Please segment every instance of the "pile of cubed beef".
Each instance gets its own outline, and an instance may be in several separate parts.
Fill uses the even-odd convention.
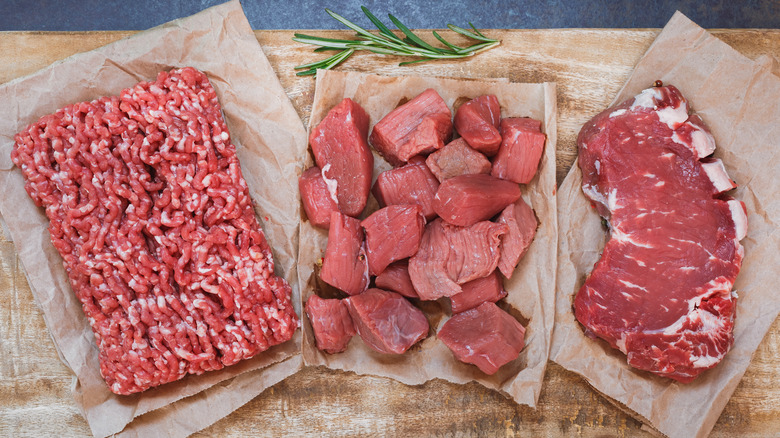
[[[313,294],[305,305],[318,348],[330,354],[344,351],[355,333],[373,350],[387,354],[401,354],[430,334],[428,318],[414,303],[449,298],[452,315],[435,334],[460,361],[473,364],[488,375],[496,372],[503,365],[517,358],[524,345],[525,329],[515,318],[494,304],[506,296],[502,276],[509,279],[534,237],[538,223],[533,210],[521,199],[521,184],[528,184],[535,176],[546,143],[540,121],[528,118],[500,118],[500,103],[495,95],[483,95],[459,105],[453,120],[451,109],[434,89],[429,89],[390,112],[375,125],[369,136],[369,115],[360,105],[346,97],[311,131],[309,139],[316,165],[303,173],[299,182],[305,212],[312,225],[328,230],[328,243],[319,274],[321,280],[343,292],[345,298],[325,299]],[[372,188],[373,157],[369,144],[395,168],[380,173]],[[381,208],[361,220],[370,192]]]

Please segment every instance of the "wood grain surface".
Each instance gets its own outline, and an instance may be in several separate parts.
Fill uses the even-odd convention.
[[[437,380],[418,386],[408,386],[386,379],[314,368],[306,369],[269,389],[232,414],[198,434],[202,436],[285,436],[360,435],[421,436],[651,436],[635,421],[593,391],[583,379],[550,362],[537,410],[521,406],[477,384],[459,385]],[[519,82],[557,81],[558,85],[558,125],[557,176],[560,184],[575,158],[575,137],[582,123],[609,104],[659,30],[495,30],[488,33],[501,39],[503,45],[472,59],[397,67],[398,59],[360,53],[338,68],[395,75],[410,74],[476,78],[503,77]],[[0,436],[88,436],[90,432],[71,397],[72,376],[58,357],[7,232],[0,230]],[[754,356],[752,363],[712,432],[713,437],[751,437],[780,436],[780,321],[776,321]],[[28,74],[73,54],[92,49],[132,34],[127,32],[48,33],[0,33],[0,83]],[[292,31],[256,31],[256,35],[302,120],[306,123],[314,95],[314,79],[295,77],[293,66],[320,58],[309,48],[291,41]],[[714,34],[750,58],[780,53],[780,30],[714,30]],[[310,32],[332,37],[348,37],[343,31]]]

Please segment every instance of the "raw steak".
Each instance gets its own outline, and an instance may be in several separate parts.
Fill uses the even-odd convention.
[[[502,282],[496,270],[494,272],[485,277],[479,278],[466,283],[462,285],[462,292],[450,297],[452,313],[455,314],[460,313],[478,306],[486,301],[495,302],[505,297],[507,293],[503,288]]]
[[[486,302],[475,308],[455,315],[443,325],[437,336],[453,353],[458,360],[475,365],[486,374],[494,374],[502,366],[518,357],[524,345],[525,328],[510,315],[491,302]]]
[[[500,115],[500,106],[496,95],[483,95],[469,101],[460,106],[456,112],[454,119],[454,125],[456,130],[472,148],[489,156],[494,156],[498,151],[502,141],[502,137],[499,131]]]
[[[320,168],[315,166],[306,170],[299,179],[299,189],[301,196],[304,209],[308,218],[312,225],[325,229],[329,229],[331,212],[338,211],[338,201],[330,192],[324,179]]]
[[[745,235],[748,223],[743,203],[720,193],[733,187],[720,163],[700,160],[714,151],[715,141],[699,117],[690,116],[687,102],[676,88],[669,86],[645,90],[634,98],[599,114],[584,126],[579,135],[579,162],[583,175],[582,187],[601,215],[609,220],[610,236],[600,259],[575,298],[575,314],[589,336],[600,337],[625,354],[631,366],[683,382],[689,382],[702,372],[718,364],[732,345],[735,299],[732,288],[743,258],[743,248],[739,242]]]
[[[356,333],[350,314],[344,301],[337,299],[323,299],[316,295],[311,295],[306,303],[305,310],[314,334],[317,348],[331,354],[343,352],[351,339]]]
[[[326,250],[320,273],[320,278],[327,283],[350,295],[355,295],[361,293],[367,289],[370,281],[364,236],[359,220],[337,212],[332,212]]]
[[[491,170],[491,163],[484,155],[471,148],[463,138],[458,138],[427,157],[426,162],[427,166],[440,182],[459,175],[468,174],[489,174]]]
[[[190,67],[159,74],[155,82],[142,82],[114,96],[68,106],[42,118],[18,134],[11,157],[26,179],[26,189],[37,205],[45,208],[52,242],[61,255],[72,286],[96,337],[101,373],[113,393],[131,394],[184,377],[229,366],[290,339],[299,324],[291,302],[291,286],[275,274],[271,250],[256,219],[249,193],[214,89],[204,74]]]
[[[309,140],[317,166],[322,170],[322,174],[332,197],[337,199],[340,211],[346,215],[356,217],[360,215],[365,207],[371,185],[373,166],[373,156],[368,146],[367,139],[369,123],[369,116],[362,107],[350,99],[346,98],[340,103],[331,109],[323,120],[311,132]]]
[[[380,206],[407,204],[415,204],[421,207],[426,220],[432,220],[436,215],[433,209],[433,200],[438,189],[439,182],[429,169],[422,157],[416,157],[410,160],[408,164],[398,168],[388,170],[379,174],[372,191]]]
[[[452,296],[463,291],[461,284],[486,276],[496,269],[500,254],[500,237],[508,231],[507,225],[483,221],[467,227],[452,226],[438,218],[427,225],[418,251],[409,261],[409,274],[415,289],[422,300],[434,300],[443,296]]]
[[[375,284],[377,288],[396,292],[408,298],[420,298],[415,290],[408,272],[408,260],[393,263],[387,267],[384,271],[375,278]]]
[[[429,324],[423,312],[415,307],[402,296],[396,293],[377,289],[370,289],[362,294],[346,298],[346,302],[358,333],[363,341],[371,348],[381,353],[394,354],[402,354],[413,345],[428,336]]]
[[[388,114],[374,126],[370,138],[371,143],[378,152],[391,164],[395,166],[401,165],[416,155],[429,153],[441,148],[451,139],[453,130],[451,110],[436,91],[432,89],[427,89],[414,98],[396,108]]]
[[[468,226],[481,221],[489,219],[520,198],[521,194],[519,185],[510,181],[502,180],[489,175],[479,174],[468,174],[451,178],[441,183],[433,201],[433,206],[435,213],[450,224],[461,226]]]
[[[506,207],[499,216],[497,222],[508,225],[509,231],[502,237],[501,252],[501,257],[499,261],[498,267],[502,274],[508,279],[511,277],[518,263],[530,246],[534,238],[538,224],[534,211],[520,198],[513,204]]]
[[[392,205],[379,209],[360,223],[365,229],[367,257],[368,257],[369,275],[379,275],[392,262],[410,257],[417,252],[425,225],[425,219],[418,204]]]
[[[527,184],[532,180],[537,171],[544,147],[546,136],[541,131],[541,122],[530,118],[506,118],[501,120],[500,129],[503,139],[498,153],[494,159],[491,174],[496,177],[522,184]]]

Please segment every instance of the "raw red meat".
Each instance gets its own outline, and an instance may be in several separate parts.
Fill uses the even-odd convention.
[[[375,284],[377,288],[396,292],[408,298],[419,298],[415,290],[408,272],[408,260],[396,262],[391,264],[381,273],[375,279]]]
[[[465,174],[489,174],[492,166],[489,160],[482,154],[471,148],[463,138],[459,138],[449,143],[439,150],[433,153],[427,157],[426,162],[427,166],[440,182],[452,177]]]
[[[433,200],[438,189],[439,182],[429,169],[422,157],[414,157],[407,165],[383,172],[379,175],[372,191],[380,206],[407,204],[415,204],[421,207],[426,220],[432,220],[436,215],[433,209]]]
[[[229,366],[290,339],[298,325],[291,300],[291,288],[283,279],[274,275],[273,256],[254,214],[247,187],[214,90],[204,74],[190,67],[160,73],[155,82],[142,82],[114,96],[70,105],[42,118],[19,133],[11,157],[25,177],[27,191],[38,206],[45,207],[52,242],[61,255],[73,289],[96,336],[101,373],[113,393],[131,394],[184,377]]]
[[[527,184],[532,180],[537,171],[544,147],[546,137],[541,131],[541,122],[530,118],[506,118],[501,120],[500,129],[503,140],[498,153],[494,159],[491,175],[518,183]]]
[[[496,269],[500,254],[500,237],[508,231],[507,225],[483,221],[467,227],[460,227],[448,224],[438,218],[427,225],[418,251],[409,261],[409,274],[415,289],[422,300],[434,300],[443,296],[452,296],[463,291],[461,284],[486,276]]]
[[[460,106],[456,112],[454,120],[454,125],[456,130],[472,148],[488,156],[492,156],[497,153],[502,141],[502,135],[499,131],[500,115],[500,106],[496,95],[483,95],[469,101]]]
[[[320,168],[315,166],[306,170],[299,179],[299,187],[304,209],[308,218],[312,225],[328,230],[330,223],[330,217],[332,212],[339,211],[337,201],[331,194],[324,179]]]
[[[369,117],[363,108],[349,98],[345,98],[342,102],[330,110],[327,115],[311,132],[309,140],[317,165],[322,169],[322,173],[331,195],[337,199],[340,211],[348,216],[358,217],[365,207],[371,185],[373,166],[373,156],[367,144]]]
[[[419,95],[393,110],[375,125],[370,137],[371,144],[389,163],[395,166],[400,166],[414,156],[421,154],[426,154],[443,147],[452,137],[453,126],[451,121],[452,115],[448,106],[436,91],[432,89],[427,89]]]
[[[425,219],[418,205],[392,205],[379,209],[360,223],[365,230],[367,255],[370,275],[377,275],[384,271],[389,264],[395,261],[410,257],[416,253],[425,227]]]
[[[462,292],[450,297],[452,312],[454,314],[460,313],[478,306],[484,302],[495,302],[505,297],[507,293],[503,288],[502,282],[496,270],[494,272],[485,277],[479,278],[466,283],[462,285]]]
[[[364,343],[373,349],[381,353],[394,354],[401,354],[407,351],[410,347],[426,337],[429,330],[429,324],[423,312],[415,307],[402,296],[396,293],[377,289],[370,289],[365,292],[345,299],[357,331]]]
[[[509,230],[506,234],[502,236],[501,255],[499,262],[498,267],[502,274],[508,279],[511,277],[518,263],[530,246],[534,238],[538,224],[538,222],[533,210],[520,198],[515,203],[507,206],[496,221],[507,225]]]
[[[699,160],[714,151],[715,142],[699,117],[690,116],[687,102],[676,88],[668,86],[645,90],[637,96],[596,116],[582,128],[578,140],[584,192],[594,203],[599,213],[610,221],[610,237],[597,264],[576,296],[574,304],[576,317],[583,324],[588,335],[600,337],[627,355],[628,363],[632,366],[683,382],[689,382],[702,372],[720,362],[732,345],[735,301],[732,288],[743,258],[743,248],[739,242],[745,236],[747,223],[744,205],[719,193],[734,186],[717,162],[712,169]]]
[[[524,345],[525,328],[510,315],[499,308],[493,302],[486,302],[475,308],[455,315],[444,324],[438,334],[438,338],[450,349],[459,361],[476,365],[484,373],[492,375],[502,366],[517,358]]]
[[[314,334],[317,348],[331,354],[343,352],[351,339],[356,333],[350,314],[344,301],[337,299],[323,299],[316,295],[311,295],[306,303],[305,310]]]
[[[433,201],[433,209],[441,218],[453,225],[468,226],[481,221],[489,219],[520,198],[521,192],[518,184],[482,174],[469,174],[454,177],[446,180],[441,183]]]
[[[328,284],[337,288],[350,295],[360,294],[367,289],[370,281],[364,236],[360,221],[356,219],[338,212],[333,212],[331,216],[331,222],[328,235],[328,240],[325,255],[319,277]]]

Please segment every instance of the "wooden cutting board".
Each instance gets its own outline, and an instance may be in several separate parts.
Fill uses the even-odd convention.
[[[411,387],[391,380],[309,367],[271,388],[240,409],[198,434],[203,436],[358,435],[420,436],[424,435],[549,436],[650,436],[637,422],[591,390],[583,379],[550,362],[537,410],[521,406],[477,384],[457,385],[438,380]],[[397,67],[399,59],[358,53],[339,69],[388,74],[416,74],[455,77],[506,78],[518,82],[558,82],[558,125],[557,172],[559,185],[576,157],[575,138],[583,123],[609,104],[660,30],[570,30],[499,30],[488,32],[503,41],[501,46],[472,59]],[[0,229],[0,436],[87,436],[91,433],[70,395],[71,373],[59,360],[7,233]],[[780,324],[777,320],[758,349],[753,361],[713,430],[712,437],[759,437],[780,435]],[[73,54],[95,48],[133,34],[127,32],[46,33],[31,32],[0,33],[0,83],[28,74]],[[314,97],[314,79],[296,77],[292,67],[321,58],[308,47],[291,41],[293,31],[256,31],[257,37],[305,125]],[[780,30],[714,30],[714,34],[750,58],[780,54]],[[337,38],[349,37],[344,31],[307,32]]]

